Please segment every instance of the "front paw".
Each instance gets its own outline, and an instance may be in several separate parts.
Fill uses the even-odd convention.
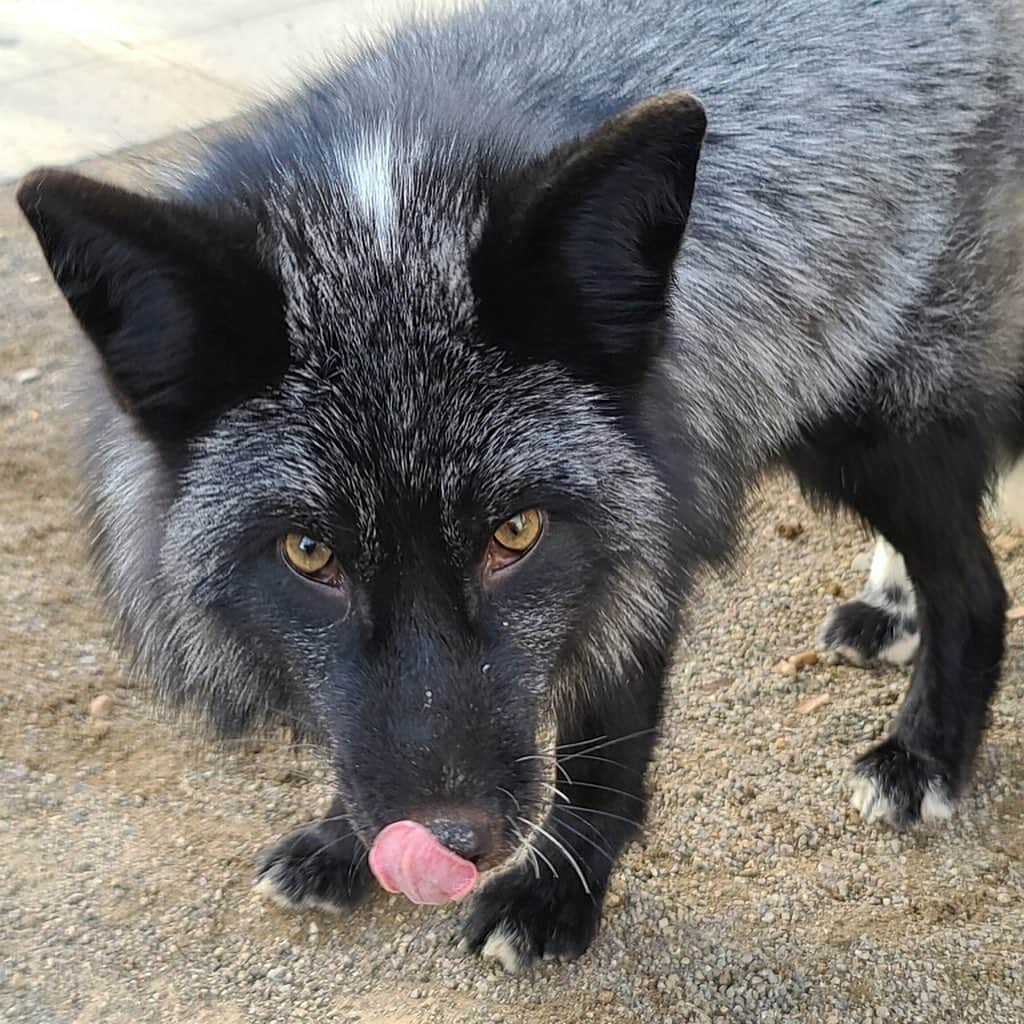
[[[485,958],[498,960],[508,973],[516,973],[540,959],[574,959],[584,953],[593,940],[600,922],[603,894],[591,883],[589,895],[575,875],[568,879],[543,876],[537,877],[529,865],[524,863],[514,867],[490,881],[473,900],[468,917],[463,926],[463,946]]]
[[[948,820],[955,811],[955,796],[947,774],[937,761],[910,752],[893,736],[858,759],[854,769],[852,804],[866,822],[883,821],[897,828],[905,828],[920,820],[929,821]]]
[[[822,640],[826,648],[835,652],[854,665],[861,666],[874,661],[881,661],[900,666],[908,664],[917,652],[920,636],[915,616],[899,603],[874,603],[861,599],[856,599],[837,606],[830,613],[822,629]]]
[[[347,830],[339,834],[334,822],[317,822],[288,834],[262,858],[254,883],[255,890],[262,896],[289,909],[316,909],[336,913],[351,908],[369,891],[371,881],[365,846]]]

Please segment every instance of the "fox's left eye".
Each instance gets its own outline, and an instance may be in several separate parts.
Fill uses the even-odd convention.
[[[289,532],[280,543],[281,555],[291,568],[300,574],[314,581],[327,584],[337,583],[341,576],[341,571],[332,549],[306,534],[298,532]]]
[[[499,570],[518,561],[528,554],[537,543],[543,531],[543,516],[539,509],[532,508],[521,511],[502,524],[493,533],[488,547],[486,563],[488,570],[492,572]]]

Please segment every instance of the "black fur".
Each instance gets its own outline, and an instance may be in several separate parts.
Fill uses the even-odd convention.
[[[875,779],[895,808],[899,824],[911,823],[919,818],[928,783],[950,801],[958,795],[966,779],[984,726],[988,703],[998,681],[1004,646],[1006,594],[979,521],[994,463],[991,436],[977,419],[938,417],[910,432],[890,430],[875,413],[866,412],[853,417],[838,417],[807,431],[805,442],[789,454],[789,461],[803,486],[818,497],[847,506],[886,536],[903,555],[918,596],[921,638],[910,689],[889,740],[859,760],[858,772]]]
[[[68,172],[39,170],[23,180],[16,199],[32,226],[69,305],[102,356],[115,393],[153,436],[169,441],[192,436],[226,408],[255,395],[282,376],[289,358],[281,286],[261,263],[257,220],[238,211],[202,209],[186,203],[148,198]]]
[[[692,97],[680,93],[646,103],[608,122],[590,136],[554,152],[511,179],[500,179],[488,188],[490,215],[471,264],[478,314],[484,334],[517,360],[545,361],[555,357],[583,376],[616,388],[632,386],[642,378],[661,340],[671,275],[689,212],[707,116]]]

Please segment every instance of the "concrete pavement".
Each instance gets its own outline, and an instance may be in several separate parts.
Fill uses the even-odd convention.
[[[409,0],[179,0],[0,0],[0,182],[10,181],[36,165],[73,163],[231,117],[255,97],[288,87],[303,69],[314,66],[330,53],[339,54],[410,6]],[[434,0],[416,6],[442,6]]]

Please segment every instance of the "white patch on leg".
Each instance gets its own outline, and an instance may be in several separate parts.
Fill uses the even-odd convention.
[[[298,900],[293,899],[280,887],[280,879],[284,871],[283,861],[274,864],[253,883],[253,891],[257,896],[289,911],[315,910],[337,915],[342,913],[343,908],[334,903],[312,896],[304,895]]]
[[[920,632],[902,634],[896,641],[879,651],[878,659],[897,666],[903,666],[909,663],[914,658],[920,645]]]
[[[852,805],[858,811],[865,822],[872,823],[879,821],[885,821],[891,824],[897,820],[894,806],[881,790],[874,779],[860,774],[853,781]]]
[[[855,665],[864,666],[867,654],[879,660],[899,666],[908,664],[917,653],[920,642],[919,630],[908,631],[904,628],[907,623],[916,622],[916,600],[912,583],[907,573],[904,560],[897,550],[881,536],[877,535],[867,581],[857,600],[863,604],[880,611],[886,621],[892,622],[899,631],[888,645],[872,653],[862,651],[851,644],[835,644],[832,649],[845,660]],[[827,637],[839,612],[838,607],[829,614],[823,628],[823,635]]]
[[[864,601],[902,618],[913,618],[916,614],[916,602],[913,585],[907,572],[903,556],[879,534],[877,538],[868,579],[861,597]],[[878,652],[878,659],[896,665],[905,665],[914,657],[919,646],[920,638],[919,632],[901,634],[888,646]],[[894,602],[893,593],[897,593],[901,596]]]
[[[298,909],[298,904],[282,891],[278,883],[282,868],[281,863],[275,863],[253,883],[253,890],[259,897],[286,909],[293,910]]]
[[[887,587],[895,586],[905,590],[912,590],[903,557],[899,553],[882,535],[877,534],[867,582],[864,589],[865,593],[883,593]]]
[[[834,647],[833,650],[845,661],[857,667],[863,667],[866,663],[864,658],[861,652],[855,648],[850,646],[841,644]],[[831,623],[832,616],[826,619],[824,630],[827,631]]]
[[[921,804],[921,820],[927,822],[948,820],[954,815],[955,805],[943,791],[934,784],[929,784]]]
[[[499,925],[488,937],[480,953],[481,958],[498,960],[508,974],[516,974],[522,969],[525,959],[516,944],[514,933],[508,931],[504,925]]]

